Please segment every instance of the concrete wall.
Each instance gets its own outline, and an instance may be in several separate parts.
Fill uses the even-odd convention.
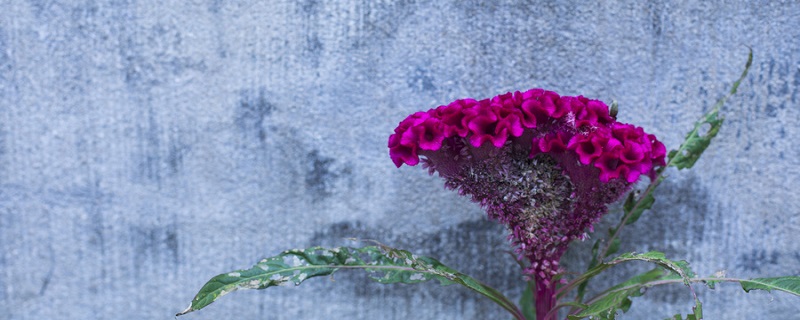
[[[719,137],[692,171],[673,172],[657,193],[657,204],[630,230],[624,250],[665,250],[670,257],[688,259],[703,276],[721,270],[740,277],[800,274],[800,148],[792,139],[800,134],[798,100],[800,80],[800,6],[797,2],[689,1],[669,3],[630,1],[601,4],[537,1],[323,1],[22,1],[0,1],[0,319],[167,319],[185,306],[202,284],[214,274],[244,267],[287,248],[315,245],[353,245],[343,237],[371,238],[433,256],[518,298],[521,290],[519,271],[506,253],[488,254],[507,248],[503,228],[486,220],[478,206],[442,188],[442,181],[419,168],[394,168],[386,150],[387,135],[408,114],[467,96],[482,98],[509,91],[538,87],[620,103],[620,120],[643,126],[674,149],[703,110],[708,110],[740,74],[750,45],[756,54],[751,74],[723,110],[727,118]],[[384,286],[367,281],[363,274],[341,272],[333,281],[318,278],[299,287],[236,293],[185,319],[490,319],[509,318],[500,308],[464,289],[434,285]],[[734,285],[723,285],[715,291],[700,290],[708,319],[788,319],[800,313],[800,299],[785,294],[745,293]],[[658,319],[690,310],[691,298],[683,287],[657,289],[636,300],[626,319]],[[563,264],[579,270],[589,244],[577,244]],[[637,265],[608,273],[597,283],[607,285],[647,266]]]

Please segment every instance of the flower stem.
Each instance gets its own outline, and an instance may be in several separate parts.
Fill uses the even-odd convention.
[[[555,285],[551,281],[551,279],[545,279],[535,276],[535,285],[536,293],[535,298],[536,320],[549,320],[556,319],[549,314],[551,310],[555,307],[557,300],[555,297],[556,289]]]

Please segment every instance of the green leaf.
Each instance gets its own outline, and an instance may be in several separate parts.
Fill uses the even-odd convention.
[[[623,299],[626,293],[632,293],[627,298],[636,296],[635,291],[658,285],[685,283],[686,278],[679,275],[673,270],[668,269],[668,273],[664,273],[664,266],[660,264],[658,268],[633,278],[619,285],[613,287],[593,298],[583,307],[576,303],[569,304],[582,313],[573,314],[570,319],[579,319],[583,316],[594,316],[600,319],[608,319],[611,311],[616,312],[617,309],[625,311],[628,302]],[[747,293],[751,290],[783,291],[800,297],[800,276],[789,276],[769,278],[742,279],[732,278],[716,275],[708,278],[691,278],[689,282],[700,282],[711,286],[721,282],[738,282]],[[695,305],[692,309],[693,312],[683,317],[680,313],[669,319],[690,320],[703,319],[703,313],[702,304],[695,295]],[[695,276],[684,261],[673,261],[680,272],[688,277]],[[662,258],[657,254],[649,256],[646,260]],[[569,305],[562,302],[561,306]],[[590,308],[595,313],[591,315]]]
[[[703,319],[702,312],[700,305],[693,307],[693,313],[689,314],[684,318],[683,318],[681,314],[677,314],[672,318],[668,318],[667,320],[677,319],[678,320],[701,320]]]
[[[534,301],[535,303],[534,287],[535,285],[533,281],[528,281],[519,302],[519,306],[521,306],[521,311],[525,318],[532,320],[536,319],[536,311]]]
[[[572,301],[567,302],[559,303],[559,306],[570,306],[575,307],[580,309],[584,309],[588,307],[589,306],[585,304]]]
[[[627,291],[617,291],[608,294],[591,304],[581,312],[577,314],[568,316],[568,319],[572,320],[583,319],[587,317],[596,317],[600,319],[608,319],[616,316],[616,309],[627,300],[629,302],[628,297],[630,293]]]
[[[688,263],[684,261],[673,261],[666,258],[664,253],[653,251],[641,254],[631,253],[625,253],[605,263],[598,264],[597,266],[591,268],[584,273],[575,278],[573,281],[561,288],[557,294],[558,299],[562,297],[571,289],[577,286],[607,269],[617,264],[629,261],[644,261],[656,264],[678,275],[687,286],[690,282],[690,278],[695,275],[688,266]]]
[[[598,265],[599,261],[597,260],[598,256],[599,248],[602,242],[602,241],[598,239],[593,246],[591,251],[592,255],[592,258],[588,266],[589,271],[590,270]],[[582,282],[578,285],[576,301],[578,302],[582,301],[585,294],[585,291],[588,285],[588,279]]]
[[[619,237],[613,237],[613,236],[617,231],[617,229],[612,227],[608,229],[609,238],[611,241],[608,245],[606,252],[606,255],[610,255],[614,254],[618,252],[621,245],[621,241]]]
[[[795,295],[800,296],[800,276],[789,276],[766,278],[742,279],[726,277],[722,274],[718,273],[710,277],[701,279],[696,279],[698,280],[713,290],[719,282],[738,282],[746,292],[753,290],[764,290],[770,292],[773,290],[783,291]]]
[[[787,292],[796,295],[800,296],[800,277],[796,276],[784,276],[786,277],[764,278],[757,278],[746,280],[741,280],[739,281],[743,289],[747,292],[754,290],[765,290],[769,292],[776,290]]]
[[[568,319],[581,319],[592,316],[601,319],[613,319],[616,315],[618,310],[625,312],[631,307],[632,303],[631,297],[637,297],[643,295],[642,289],[647,283],[662,279],[666,275],[665,270],[659,267],[645,273],[635,276],[628,280],[613,287],[598,295],[599,298],[591,300],[588,306],[584,307],[582,312],[574,315],[570,315]]]
[[[637,260],[650,262],[658,265],[676,274],[681,277],[686,285],[689,285],[691,279],[695,274],[689,267],[687,261],[674,261],[666,258],[664,253],[655,251],[651,251],[643,254],[627,253],[621,255],[609,262],[610,263],[615,262]]]
[[[674,317],[666,319],[667,320],[698,320],[698,319],[695,314],[690,314],[685,317],[687,318],[683,318],[681,314],[675,314]]]
[[[187,309],[176,315],[181,315],[204,308],[226,294],[241,289],[262,289],[291,283],[297,285],[310,278],[330,275],[341,269],[361,269],[367,272],[371,279],[383,284],[398,283],[418,283],[437,279],[442,285],[459,284],[487,297],[514,315],[516,319],[524,319],[521,313],[511,301],[496,290],[468,276],[458,272],[442,264],[434,258],[413,255],[409,252],[381,245],[360,248],[342,247],[329,249],[321,247],[312,247],[304,250],[298,249],[285,251],[276,256],[264,259],[249,269],[239,270],[218,275],[209,280],[199,291]]]
[[[640,295],[640,289],[656,282],[677,277],[689,288],[695,299],[695,313],[701,318],[702,306],[690,284],[695,275],[685,261],[675,261],[668,259],[660,252],[653,251],[642,254],[626,253],[621,255],[606,263],[602,263],[590,269],[560,289],[556,296],[562,298],[570,289],[580,285],[601,272],[617,264],[629,261],[643,261],[656,264],[659,268],[633,278],[609,289],[587,301],[588,308],[578,308],[579,313],[574,314],[571,319],[579,319],[590,316],[597,317],[601,319],[612,319],[616,314],[617,309],[627,310],[630,305],[629,297],[635,297]],[[665,274],[662,270],[667,270],[672,274]]]
[[[626,215],[631,215],[625,223],[625,225],[629,225],[635,223],[640,217],[644,211],[651,208],[655,201],[652,191],[644,194],[641,199],[635,199],[634,192],[630,193],[623,206],[623,209]]]
[[[694,308],[693,306],[693,314],[687,315],[687,320],[703,320],[702,304],[696,296],[695,298],[695,302],[696,304]]]
[[[674,261],[666,258],[664,253],[653,251],[642,254],[624,254],[614,259],[623,261],[630,259],[646,261],[657,265],[667,270],[680,277],[684,284],[688,287],[691,292],[695,302],[695,306],[693,308],[693,312],[690,316],[698,319],[702,319],[702,304],[698,298],[691,285],[691,279],[696,275],[689,267],[688,261]],[[686,318],[690,320],[694,318]]]
[[[669,159],[668,166],[674,166],[679,169],[691,168],[696,163],[700,156],[708,147],[711,141],[718,133],[724,120],[719,114],[720,108],[723,106],[727,99],[737,92],[739,86],[746,76],[752,64],[752,48],[749,53],[747,62],[744,70],[738,80],[734,82],[732,87],[728,94],[718,100],[713,108],[696,122],[694,128],[687,135],[684,142],[680,145],[679,149],[670,151],[668,155]],[[701,136],[701,130],[705,127],[709,130]]]

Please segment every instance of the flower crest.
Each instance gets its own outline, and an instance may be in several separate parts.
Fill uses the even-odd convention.
[[[530,263],[525,272],[547,283],[557,273],[559,260],[571,240],[585,238],[585,231],[607,211],[607,204],[617,200],[643,175],[653,178],[657,167],[665,165],[666,149],[662,143],[639,127],[617,121],[605,103],[580,96],[561,96],[554,92],[541,89],[532,89],[524,92],[507,93],[483,100],[460,99],[424,112],[416,112],[400,122],[388,142],[391,158],[396,166],[424,164],[432,175],[436,171],[445,181],[445,186],[471,198],[486,210],[490,218],[506,224],[519,257],[527,257]]]
[[[419,164],[419,155],[442,148],[445,139],[457,137],[465,138],[472,147],[479,148],[488,142],[496,148],[502,148],[509,140],[521,137],[527,131],[532,135],[530,156],[540,153],[570,153],[577,157],[582,164],[592,166],[600,170],[600,179],[604,182],[619,178],[633,183],[642,175],[651,175],[655,166],[665,166],[666,147],[652,135],[646,134],[642,128],[619,122],[610,115],[608,106],[601,101],[582,97],[560,96],[555,92],[538,89],[532,89],[525,92],[508,93],[484,100],[461,99],[428,111],[414,113],[401,122],[389,139],[390,155],[397,168],[405,164],[412,166]]]

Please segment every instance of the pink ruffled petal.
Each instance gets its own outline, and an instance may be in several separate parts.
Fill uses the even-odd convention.
[[[543,109],[540,101],[534,99],[530,99],[524,101],[520,107],[520,109],[523,115],[522,120],[523,125],[527,128],[536,128],[538,120],[536,119],[545,119],[550,116],[547,111]]]
[[[577,153],[579,157],[579,161],[586,166],[596,159],[599,158],[603,151],[605,144],[603,137],[596,136],[582,135],[579,134],[574,136],[570,141],[567,148]]]
[[[633,164],[641,162],[644,158],[645,154],[643,149],[638,143],[626,142],[620,154],[620,160],[628,164]]]
[[[500,119],[496,129],[496,134],[500,134],[499,130],[500,131],[505,130],[513,136],[517,137],[521,136],[524,131],[524,128],[522,122],[522,113],[519,109],[515,108],[507,107],[500,108],[498,112]]]
[[[620,170],[619,151],[613,152],[606,152],[601,155],[594,164],[596,168],[600,169],[600,175],[599,177],[602,182],[608,182],[609,180],[618,178],[620,175]]]
[[[390,157],[395,165],[399,168],[403,163],[413,166],[419,163],[419,158],[417,154],[417,147],[414,145],[410,146],[402,145],[400,142],[401,139],[399,134],[394,134],[390,136],[388,144],[390,151]]]
[[[654,164],[660,166],[666,166],[665,159],[666,153],[666,149],[663,143],[657,140],[654,135],[648,135],[649,140],[651,140],[651,147],[652,149],[651,154],[651,158]]]
[[[444,137],[443,130],[442,132],[440,121],[434,118],[429,118],[419,125],[412,128],[415,136],[416,136],[419,147],[424,150],[437,150],[441,148]]]
[[[488,107],[478,107],[469,110],[464,118],[471,133],[470,142],[474,147],[479,147],[486,141],[491,141],[495,133],[498,121],[498,117],[492,109]]]

